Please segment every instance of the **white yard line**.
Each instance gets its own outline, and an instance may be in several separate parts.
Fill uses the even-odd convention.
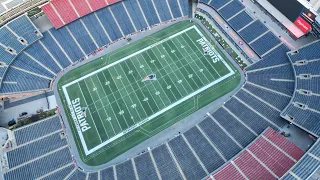
[[[230,71],[229,73],[198,89],[172,104],[159,111],[155,113],[143,120],[123,131],[113,137],[89,150],[88,149],[82,133],[80,129],[79,125],[77,121],[74,122],[76,126],[80,140],[84,149],[86,155],[88,155],[108,144],[139,127],[167,111],[189,99],[194,96],[200,93],[222,81],[230,77],[235,73],[226,62],[222,58],[219,53],[217,53],[221,60]],[[62,88],[69,106],[71,105],[71,101],[66,88],[80,81],[98,73],[102,71],[118,64],[145,51],[162,44],[162,43],[167,41],[188,31],[194,29],[199,33],[204,40],[208,42],[208,41],[198,29],[195,25],[188,28],[158,42],[152,45],[138,51],[130,55],[99,69],[79,78],[62,86]],[[212,45],[208,45],[212,50],[216,52]],[[107,79],[103,73],[106,80]],[[160,53],[162,52],[158,50]],[[138,69],[135,67],[137,71]],[[114,112],[112,108],[113,114]],[[121,127],[119,123],[120,129]]]

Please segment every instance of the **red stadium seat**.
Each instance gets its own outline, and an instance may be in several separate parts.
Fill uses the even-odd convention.
[[[83,16],[90,13],[91,11],[86,1],[84,0],[70,0],[73,5],[80,16]]]
[[[51,5],[50,4],[49,2],[48,4],[47,4],[43,6],[42,5],[42,9],[48,17],[51,22],[52,23],[54,27],[60,27],[64,25],[64,24],[56,13],[53,9]]]

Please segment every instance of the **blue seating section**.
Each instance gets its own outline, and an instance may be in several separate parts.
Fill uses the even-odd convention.
[[[296,180],[296,178],[290,174],[288,174],[284,176],[281,178],[284,180]]]
[[[253,64],[246,68],[247,71],[253,70],[261,68],[265,68],[265,67],[278,65],[283,64],[288,64],[289,62],[289,60],[286,54],[289,50],[289,48],[285,45],[283,44],[281,45],[263,57],[263,59]],[[293,72],[292,73],[293,75]]]
[[[133,180],[137,179],[135,177],[135,175],[132,162],[133,161],[129,160],[127,161],[117,165],[116,168],[117,179],[122,179]]]
[[[172,19],[171,15],[170,14],[169,9],[167,5],[166,1],[154,1],[154,3],[156,7],[162,22],[168,21],[168,20]]]
[[[67,145],[67,143],[65,139],[61,139],[60,135],[61,134],[57,133],[50,136],[44,138],[32,143],[13,150],[8,152],[7,151],[7,156],[9,167],[10,168],[17,166],[35,158],[45,154],[56,149],[65,145]]]
[[[97,11],[96,12],[97,15],[104,27],[107,31],[109,35],[112,40],[113,41],[118,39],[122,37],[121,31],[119,29],[116,23],[113,18],[111,18],[112,16],[108,8],[104,8]]]
[[[71,154],[70,153],[69,148],[65,148],[63,149],[55,152],[42,158],[41,158],[30,163],[8,172],[3,177],[7,180],[28,179],[35,179],[48,173],[60,167],[72,162]]]
[[[316,170],[320,165],[320,161],[319,161],[312,157],[308,155],[307,155],[302,158],[302,159],[299,163],[299,165],[295,167],[292,171],[295,174],[302,179],[306,179],[316,171]]]
[[[68,166],[44,178],[41,180],[63,180],[70,172],[71,174],[71,171],[75,169],[75,166],[73,165],[69,165],[71,166]]]
[[[61,125],[60,120],[58,116],[54,116],[40,122],[39,122],[32,126],[30,126],[16,130],[14,132],[17,144],[18,145],[20,145],[35,139],[39,138],[43,136],[51,133],[57,131],[62,128]]]
[[[20,37],[24,38],[27,42],[29,45],[38,40],[42,37],[42,34],[36,29],[34,25],[31,21],[27,16],[28,15],[23,15],[19,17],[8,23],[8,27],[9,27]]]
[[[292,96],[294,87],[294,82],[288,81],[279,81],[273,78],[283,77],[283,75],[279,74],[281,75],[268,75],[248,76],[248,81],[261,86],[277,91],[281,93],[288,94],[286,95]],[[290,66],[289,64],[288,66]]]
[[[183,16],[188,16],[188,9],[189,11],[188,1],[184,0],[178,0],[182,9],[183,13]]]
[[[264,54],[277,45],[281,43],[281,41],[276,37],[275,36],[272,32],[268,32],[261,37],[250,44],[251,46],[260,56]]]
[[[158,177],[154,166],[150,155],[149,153],[145,153],[135,158],[134,159],[135,165],[136,167],[139,180],[145,180],[154,179],[158,179]]]
[[[320,57],[319,46],[320,48],[320,41],[316,41],[306,46],[301,48],[297,51],[293,51],[295,52],[291,54],[289,54],[289,56],[292,62],[296,62],[296,61],[308,59],[307,60],[319,59]]]
[[[241,149],[225,132],[210,118],[206,118],[206,119],[202,121],[199,125],[203,131],[208,137],[216,147],[227,160],[231,159],[231,158],[241,151]]]
[[[293,122],[298,125],[315,134],[320,134],[320,114],[317,113],[307,109],[305,110],[297,107],[292,104],[291,104],[280,114],[285,117],[287,115],[288,115],[294,118]]]
[[[172,1],[168,1],[169,6],[170,4],[171,11],[173,15],[174,18],[177,18],[182,16],[181,13],[178,3],[176,0],[170,0]]]
[[[244,147],[245,147],[250,143],[257,137],[251,132],[242,124],[237,120],[223,108],[220,108],[211,115],[215,118],[215,119],[236,141]]]
[[[40,75],[45,76],[49,78],[52,78],[54,75],[35,61],[25,54],[23,53],[21,53],[11,64],[11,65],[28,71],[39,74]]]
[[[100,171],[100,179],[103,180],[114,180],[114,172],[112,167],[111,167],[104,169]]]
[[[83,54],[69,33],[66,29],[66,27],[62,27],[57,30],[54,28],[53,28],[49,30],[52,34],[52,35],[57,41],[61,46],[65,52],[66,52],[73,62],[77,61],[78,60],[86,54]]]
[[[143,17],[143,15],[138,5],[136,0],[127,0],[123,2],[131,18],[137,29],[137,30],[141,30],[147,27],[148,26],[146,22]],[[156,6],[158,3],[162,4],[162,10],[167,13],[165,16],[165,18],[169,18],[167,20],[171,19],[171,15],[170,17],[169,11],[167,6],[163,6],[166,5],[165,1],[155,1]],[[158,5],[157,7],[158,11],[160,11]]]
[[[55,73],[57,73],[61,71],[61,69],[57,64],[39,42],[37,42],[33,44],[33,45],[26,49],[26,52],[31,56],[41,63],[42,64],[49,68],[49,69]]]
[[[82,49],[83,49],[86,54],[88,54],[92,52],[98,48],[94,43],[93,41],[85,29],[83,25],[80,20],[78,21],[74,21],[74,22],[67,25],[67,26],[72,34],[80,45]]]
[[[310,108],[315,110],[320,111],[320,98],[318,96],[310,95],[312,96],[300,94],[299,92],[296,92],[294,97],[293,100],[294,102],[298,102],[306,105]]]
[[[39,90],[43,90],[48,89],[50,84],[50,80],[39,77],[13,68],[9,67],[6,72],[6,74],[2,82],[0,93],[11,93],[19,91],[19,92],[23,92]]]
[[[228,4],[218,11],[223,18],[227,20],[237,13],[243,9],[244,9],[244,4],[243,6],[241,2],[237,0],[234,0]]]
[[[86,173],[78,169],[72,173],[67,179],[68,180],[85,180],[86,178]]]
[[[10,47],[14,49],[17,53],[17,54],[21,52],[27,45],[28,44],[22,44],[15,35],[6,28],[8,26],[4,26],[4,27],[0,29],[0,43],[6,46],[6,47]]]
[[[265,120],[260,116],[254,112],[246,106],[234,98],[231,98],[226,104],[225,102],[225,107],[228,109],[240,119],[241,119],[243,123],[244,123],[248,126],[254,131],[258,134],[260,134],[268,127],[270,127],[274,129],[274,130],[278,130],[278,128],[274,126]]]
[[[182,136],[179,136],[168,142],[169,145],[172,150],[174,155],[187,179],[196,179],[200,177],[204,177],[206,174],[188,146],[184,140]]]
[[[246,84],[244,87],[245,89],[249,91],[253,94],[262,99],[266,102],[267,102],[280,110],[282,110],[287,106],[290,101],[291,98],[277,93],[260,88],[249,84]]]
[[[196,127],[194,127],[192,128],[186,132],[184,134],[189,143],[196,153],[201,161],[204,165],[206,168],[208,172],[212,172],[217,169],[226,162],[220,157],[220,156],[209,143],[206,139],[201,133],[199,129]]]
[[[240,36],[248,43],[255,39],[261,35],[268,30],[267,28],[261,21],[257,20],[239,32]]]
[[[115,17],[115,18],[122,30],[125,35],[129,34],[133,32],[135,32],[135,30],[124,8],[122,4],[123,3],[116,3],[110,7],[110,9],[113,13]]]
[[[96,172],[94,173],[90,173],[88,176],[88,180],[98,180],[98,173]]]
[[[316,60],[318,61],[311,61],[304,65],[295,65],[294,67],[297,75],[303,74],[307,74],[318,75],[320,74],[319,70],[320,64],[320,60]]]
[[[245,91],[244,90],[240,90],[236,95],[236,97],[237,97],[252,108],[271,121],[280,127],[282,127],[287,124],[279,115],[279,111],[276,110],[272,108],[268,105],[261,101],[257,99],[256,98]]]
[[[230,20],[228,21],[231,26],[232,26],[234,30],[238,31],[239,30],[248,24],[252,21],[254,20],[248,15],[246,11],[242,11],[241,13],[234,17]]]
[[[157,24],[159,23],[159,19],[158,18],[155,10],[151,2],[151,0],[138,0],[145,16],[147,20],[149,25],[151,26],[152,25]]]
[[[59,63],[63,68],[65,68],[71,64],[68,58],[63,52],[61,49],[54,40],[48,32],[43,33],[44,36],[41,40],[41,41],[43,44],[53,56]]]
[[[9,53],[6,49],[2,48],[0,48],[0,55],[2,58],[2,62],[7,63],[5,64],[10,64],[10,63],[16,56],[16,54]]]
[[[310,79],[302,79],[298,78],[296,79],[297,83],[297,87],[299,87],[301,89],[312,91],[314,93],[320,94],[320,85],[319,87],[320,82],[320,78],[318,77],[314,77]]]
[[[100,47],[101,47],[109,43],[109,40],[106,34],[100,24],[96,16],[95,17],[95,13],[92,13],[90,14],[83,17],[82,16],[82,20],[85,25],[92,36],[98,45]]]
[[[162,179],[174,179],[181,180],[183,179],[176,166],[165,144],[160,146],[152,150],[152,153],[158,169]]]
[[[230,1],[231,0],[213,0],[210,2],[210,6],[214,7],[216,10],[217,10]],[[207,1],[206,3],[208,3]]]
[[[6,66],[0,66],[0,78],[2,78],[5,73],[5,72],[7,68]]]

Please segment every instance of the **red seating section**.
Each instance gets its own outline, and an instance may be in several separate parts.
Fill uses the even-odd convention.
[[[213,177],[214,177],[215,180],[224,180],[228,179],[237,180],[245,180],[245,179],[240,173],[234,166],[233,164],[229,162],[225,167],[221,169],[216,173],[215,173]]]
[[[42,9],[52,23],[55,28],[58,28],[71,22],[81,17],[94,11],[104,7],[110,4],[120,1],[121,0],[106,0],[108,1],[102,0],[51,0],[50,2],[42,6]]]
[[[296,145],[289,141],[281,135],[277,133],[273,130],[272,129],[268,129],[264,134],[265,136],[275,144],[278,146],[295,159],[297,160],[305,153],[300,149],[296,146]]]
[[[106,6],[107,5],[105,0],[88,0],[88,2],[90,5],[92,9],[92,10],[96,10],[101,8],[102,7]]]
[[[42,9],[44,12],[49,18],[54,27],[60,27],[64,25],[64,24],[60,18],[58,16],[51,6],[50,4],[47,4],[43,6]]]
[[[207,180],[211,180],[212,178],[217,179],[225,180],[226,179],[241,179],[250,178],[248,179],[270,180],[279,178],[285,174],[295,163],[295,162],[301,158],[304,153],[304,151],[275,131],[273,129],[269,128],[261,135],[251,144],[234,158],[226,164],[220,169],[207,178]]]
[[[88,4],[85,0],[84,1],[80,0],[70,0],[70,1],[73,5],[77,12],[78,12],[79,16],[83,16],[90,13],[91,12],[90,8]]]

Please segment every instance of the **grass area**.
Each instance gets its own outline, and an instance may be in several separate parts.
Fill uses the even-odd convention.
[[[217,41],[224,49],[229,49],[228,53],[229,53],[231,57],[233,57],[236,62],[238,63],[241,68],[243,68],[247,67],[247,65],[241,58],[230,46],[224,39],[215,29],[205,18],[198,14],[195,14],[195,18],[198,18],[208,29],[214,36]]]
[[[209,38],[197,23],[186,21],[181,21],[142,39],[68,72],[61,77],[58,83],[58,88],[65,112],[73,133],[81,159],[88,165],[95,166],[103,164],[109,161],[147,139],[153,136],[206,105],[234,89],[240,83],[240,74],[222,52],[210,42]]]

